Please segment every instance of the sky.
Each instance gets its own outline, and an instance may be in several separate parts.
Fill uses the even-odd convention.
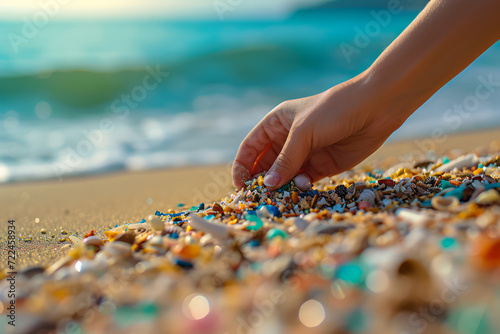
[[[202,0],[88,0],[17,0],[13,1],[1,0],[0,5],[0,20],[15,20],[29,18],[41,11],[44,11],[60,19],[85,18],[161,18],[200,19],[223,18],[235,19],[248,17],[267,18],[285,17],[299,7],[324,2],[325,0]]]

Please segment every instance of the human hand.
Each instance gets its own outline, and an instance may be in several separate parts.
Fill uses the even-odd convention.
[[[320,94],[300,99],[283,102],[266,115],[262,121],[249,133],[240,146],[232,168],[234,186],[240,188],[244,186],[244,182],[256,174],[267,171],[264,183],[269,190],[277,189],[294,178],[295,183],[299,188],[304,190],[310,187],[311,183],[324,177],[333,175],[352,168],[377,149],[404,121],[406,117],[388,111],[391,109],[389,101],[371,87],[363,74],[355,78],[334,87]]]

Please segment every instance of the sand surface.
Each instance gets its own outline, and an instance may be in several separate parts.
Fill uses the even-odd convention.
[[[66,179],[61,182],[54,180],[35,182],[4,184],[0,189],[1,244],[5,246],[5,240],[7,233],[7,220],[15,219],[16,236],[22,239],[18,243],[17,270],[33,265],[46,266],[54,262],[69,250],[71,242],[62,240],[68,235],[60,233],[66,231],[70,234],[82,236],[93,229],[102,237],[105,230],[117,224],[136,222],[157,210],[164,211],[170,208],[177,208],[179,204],[185,204],[188,208],[201,202],[209,202],[228,195],[232,190],[229,166],[212,166],[208,167],[191,167],[140,172],[127,172],[95,176]],[[368,162],[380,159],[392,158],[396,159],[407,154],[419,154],[433,148],[438,154],[454,149],[469,151],[490,145],[496,140],[500,139],[500,128],[483,131],[450,135],[445,138],[412,140],[385,144],[366,161]],[[2,266],[5,265],[6,250],[2,245]],[[41,229],[46,229],[46,234],[40,234]],[[33,241],[22,241],[31,236]]]

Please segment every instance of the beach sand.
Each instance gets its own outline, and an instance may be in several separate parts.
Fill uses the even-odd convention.
[[[158,210],[176,209],[179,203],[185,204],[188,208],[201,202],[211,202],[229,194],[232,189],[229,166],[211,166],[209,167],[192,167],[136,172],[127,172],[67,179],[62,181],[54,180],[34,182],[22,182],[2,185],[0,189],[1,216],[3,229],[0,233],[3,245],[7,234],[7,219],[14,219],[17,237],[24,239],[32,236],[32,242],[18,241],[17,270],[33,265],[47,266],[69,251],[70,241],[59,242],[67,236],[60,232],[65,229],[69,234],[82,236],[93,229],[104,238],[104,231],[117,224],[137,222]],[[488,130],[450,135],[437,141],[430,139],[412,140],[385,144],[363,163],[391,157],[396,158],[409,153],[425,152],[434,148],[438,155],[452,149],[468,151],[488,146],[500,137],[500,128]],[[5,262],[6,252],[2,250],[3,266]],[[39,234],[42,229],[47,231],[46,235]]]

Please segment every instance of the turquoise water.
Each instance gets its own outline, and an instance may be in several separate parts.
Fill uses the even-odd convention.
[[[188,22],[142,21],[52,21],[16,47],[10,42],[14,33],[22,37],[23,22],[0,22],[0,164],[0,182],[33,179],[56,178],[63,179],[67,176],[127,169],[132,170],[184,165],[231,162],[241,140],[263,115],[283,100],[316,94],[363,71],[418,13],[411,11],[393,15],[388,25],[369,38],[369,43],[349,59],[343,54],[340,45],[345,42],[353,46],[358,29],[363,30],[368,22],[377,22],[368,10],[344,10],[271,21],[193,21]],[[428,135],[436,125],[447,133],[500,125],[498,109],[500,93],[495,92],[478,106],[471,117],[459,124],[443,117],[444,111],[474,92],[479,76],[492,76],[500,81],[498,66],[500,48],[497,44],[423,106],[391,139]]]

